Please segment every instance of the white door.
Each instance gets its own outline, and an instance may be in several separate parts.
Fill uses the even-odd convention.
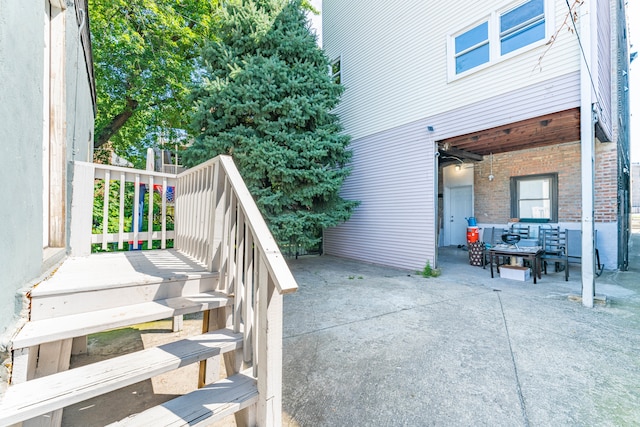
[[[450,192],[449,227],[449,239],[450,245],[467,245],[466,233],[468,224],[465,218],[473,216],[473,209],[472,186],[450,187]]]

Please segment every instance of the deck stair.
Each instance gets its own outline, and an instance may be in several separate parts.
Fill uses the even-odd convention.
[[[220,156],[178,176],[77,162],[75,166],[71,232],[71,254],[50,277],[33,288],[28,295],[30,301],[29,320],[12,341],[13,359],[11,383],[0,400],[0,425],[59,426],[66,407],[192,364],[199,364],[198,389],[152,408],[144,408],[113,424],[118,426],[209,425],[233,414],[237,425],[281,425],[282,294],[295,291],[297,286],[274,241],[230,158]],[[163,194],[171,184],[175,189],[175,230],[166,230],[167,200],[162,200],[162,231],[123,232],[122,208],[120,214],[120,230],[87,235],[96,219],[91,220],[95,183],[103,179],[103,194],[108,194],[112,181],[129,182],[154,188],[154,182],[161,182]],[[173,318],[178,329],[182,315],[202,312],[202,334],[70,369],[71,353],[84,349],[87,335],[157,320]],[[148,246],[162,249],[112,252],[89,254],[90,245],[123,247],[127,241],[148,241]],[[103,221],[107,222],[108,202],[106,195]],[[175,249],[165,249],[171,239]]]

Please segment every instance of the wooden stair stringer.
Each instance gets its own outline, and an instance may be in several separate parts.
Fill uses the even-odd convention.
[[[27,322],[13,340],[13,348],[17,349],[65,339],[78,337],[107,330],[203,311],[231,305],[233,300],[222,293],[212,292],[207,292],[188,296],[172,298],[101,310]]]
[[[33,418],[100,395],[104,394],[176,369],[242,348],[242,335],[227,329],[211,332],[87,365],[10,386],[0,402],[0,425],[9,425]]]
[[[221,380],[161,404],[108,425],[108,427],[136,427],[140,426],[171,427],[183,426],[196,427],[204,427],[251,406],[257,403],[258,397],[257,380],[247,373],[241,373]]]

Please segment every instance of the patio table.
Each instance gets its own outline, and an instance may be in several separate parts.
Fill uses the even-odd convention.
[[[496,270],[499,271],[499,257],[519,257],[531,261],[533,273],[533,281],[535,285],[537,282],[537,278],[541,278],[541,256],[543,251],[541,246],[523,247],[519,247],[511,245],[497,245],[489,249],[489,260],[491,273],[491,277],[494,278],[493,265],[495,256]]]

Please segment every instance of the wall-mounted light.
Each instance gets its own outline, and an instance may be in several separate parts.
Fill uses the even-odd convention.
[[[456,171],[460,171],[461,170],[461,166],[462,165],[459,164],[455,165],[455,167]]]

